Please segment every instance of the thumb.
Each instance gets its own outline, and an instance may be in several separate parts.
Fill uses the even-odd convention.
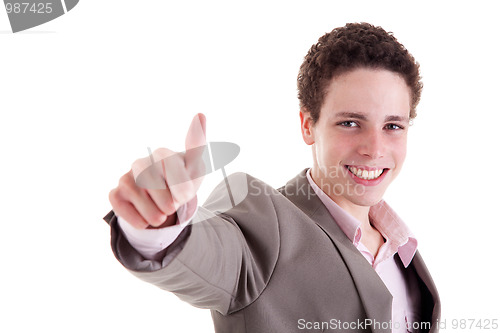
[[[206,145],[206,119],[204,114],[200,113],[195,115],[191,123],[186,136],[185,143],[186,152],[190,151],[189,150],[197,147]]]
[[[206,118],[201,112],[194,117],[192,121],[186,137],[185,144],[186,151],[184,157],[185,165],[192,181],[210,172],[211,168],[210,159],[208,152],[206,141]]]

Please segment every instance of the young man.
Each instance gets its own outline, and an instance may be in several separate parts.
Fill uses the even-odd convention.
[[[196,196],[204,166],[202,154],[195,147],[205,146],[205,117],[199,114],[194,118],[186,139],[186,154],[175,154],[166,149],[158,149],[151,157],[135,161],[132,170],[121,178],[119,186],[109,193],[113,210],[104,218],[112,226],[112,248],[119,261],[136,276],[173,293],[195,306],[211,309],[216,332],[296,332],[305,331],[380,332],[437,332],[440,306],[437,290],[417,250],[417,241],[405,225],[382,198],[386,189],[400,171],[406,154],[406,142],[410,120],[414,118],[422,87],[418,64],[403,46],[382,28],[363,23],[346,25],[323,36],[309,51],[300,69],[298,81],[302,135],[305,143],[312,146],[313,166],[301,172],[283,187],[276,190],[249,175],[235,174],[216,188],[203,207],[197,207]],[[163,186],[141,186],[138,176],[148,171],[148,180],[160,179]],[[246,188],[244,199],[234,201],[225,184],[232,184],[231,189]],[[149,169],[151,160],[162,161],[161,167]]]

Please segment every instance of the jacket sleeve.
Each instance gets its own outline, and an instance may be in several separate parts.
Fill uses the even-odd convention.
[[[251,303],[261,294],[270,279],[278,257],[279,249],[279,224],[274,204],[275,196],[282,196],[278,192],[259,180],[242,173],[237,173],[228,177],[228,183],[221,182],[210,195],[203,207],[200,207],[191,224],[181,234],[174,243],[165,250],[165,255],[161,261],[146,260],[129,244],[116,223],[116,216],[111,212],[105,218],[111,227],[111,246],[116,257],[133,275],[162,289],[173,292],[181,299],[197,307],[213,309],[225,315],[239,310]]]

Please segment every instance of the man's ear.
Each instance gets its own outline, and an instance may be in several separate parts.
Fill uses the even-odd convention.
[[[314,137],[313,124],[313,120],[311,116],[309,111],[305,108],[301,108],[300,112],[301,128],[302,136],[304,141],[307,145],[311,145],[315,143]]]

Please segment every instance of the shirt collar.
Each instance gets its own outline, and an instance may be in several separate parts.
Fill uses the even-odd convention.
[[[379,203],[371,207],[369,213],[370,220],[373,224],[386,240],[387,246],[384,252],[379,254],[379,261],[386,257],[391,256],[397,252],[404,266],[408,267],[416,252],[418,243],[416,239],[409,229],[402,220],[383,199]],[[310,174],[310,168],[306,174],[308,180],[315,193],[323,203],[341,229],[351,241],[357,247],[361,238],[360,220],[359,221],[343,209],[336,203],[321,189],[317,185],[313,180]]]

